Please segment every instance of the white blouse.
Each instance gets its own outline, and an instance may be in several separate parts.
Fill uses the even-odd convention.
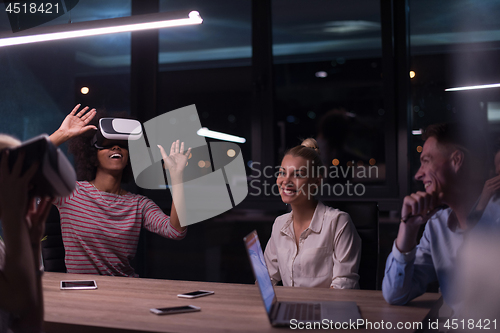
[[[271,237],[266,247],[265,258],[273,284],[283,280],[283,286],[312,287],[332,287],[338,289],[359,289],[359,278],[358,271],[361,253],[361,240],[348,214],[339,210],[327,207],[319,201],[310,224],[300,235],[298,248],[294,236],[292,212],[279,216],[274,223]]]

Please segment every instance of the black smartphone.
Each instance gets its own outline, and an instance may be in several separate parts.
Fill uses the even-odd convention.
[[[178,294],[177,296],[181,298],[196,298],[200,297],[214,294],[214,291],[198,290],[199,291],[187,292],[189,293]]]
[[[179,313],[194,312],[199,311],[202,309],[199,307],[191,305],[186,305],[188,306],[171,307],[159,308],[154,308],[150,309],[151,312],[158,315],[163,315]]]

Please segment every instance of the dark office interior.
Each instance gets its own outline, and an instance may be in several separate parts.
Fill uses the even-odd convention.
[[[335,149],[321,152],[327,166],[377,171],[367,176],[333,177],[325,180],[329,185],[340,184],[336,192],[322,193],[321,200],[327,204],[348,211],[365,243],[362,254],[361,289],[380,289],[384,265],[398,230],[402,197],[424,187],[412,178],[420,166],[419,157],[423,143],[419,131],[434,122],[464,121],[472,125],[493,144],[500,134],[500,88],[449,92],[447,88],[497,83],[500,76],[500,24],[497,18],[500,11],[500,2],[492,0],[400,0],[211,0],[80,0],[71,11],[50,22],[46,26],[162,12],[196,9],[204,20],[200,25],[54,41],[0,48],[0,131],[25,140],[41,133],[52,133],[77,103],[111,112],[125,112],[143,122],[169,111],[195,104],[203,127],[245,138],[240,146],[246,169],[249,193],[245,200],[233,209],[211,219],[189,226],[187,237],[181,241],[173,241],[143,230],[134,266],[142,278],[241,283],[253,283],[254,279],[243,245],[243,236],[256,229],[264,247],[269,238],[275,218],[288,211],[278,194],[271,191],[275,171],[285,151],[311,136]],[[168,212],[172,200],[168,190],[143,190],[132,182],[126,185],[130,191],[146,195]],[[7,17],[0,19],[0,32],[12,33]],[[493,173],[493,157],[492,153],[486,162]],[[261,172],[267,165],[269,177]],[[346,182],[352,185],[349,193]]]

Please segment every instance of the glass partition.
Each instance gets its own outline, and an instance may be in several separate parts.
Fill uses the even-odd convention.
[[[11,134],[23,140],[45,132],[50,133],[57,129],[63,119],[77,103],[110,110],[129,111],[130,33],[117,34],[44,42],[15,46],[3,47],[0,53],[0,112],[2,119],[0,123],[0,132]],[[69,24],[68,21],[79,22],[130,15],[131,0],[117,0],[107,1],[81,0],[71,11],[54,20],[48,22],[43,25]],[[0,27],[3,35],[12,33],[6,13],[2,10],[0,17]]]
[[[464,122],[475,128],[476,135],[484,135],[492,150],[500,135],[500,123],[497,115],[500,99],[499,88],[470,90],[471,86],[500,83],[500,66],[498,62],[500,55],[500,24],[496,15],[500,10],[500,2],[489,0],[477,2],[462,0],[450,2],[411,0],[410,2],[411,90],[412,97],[410,122],[412,131],[409,148],[411,165],[410,178],[414,176],[420,165],[419,159],[423,142],[419,134],[421,129],[432,123],[455,121]],[[493,172],[493,151],[491,151],[487,162],[492,175]],[[424,188],[414,180],[411,192]],[[447,88],[465,87],[463,91],[446,91]]]
[[[360,184],[373,187],[386,185],[386,154],[396,154],[386,150],[386,134],[394,129],[389,127],[386,121],[390,115],[385,106],[382,70],[382,48],[380,3],[376,1],[329,1],[321,0],[307,1],[273,0],[273,43],[275,86],[275,117],[278,148],[274,153],[278,165],[286,150],[301,143],[301,139],[312,137],[317,140],[323,162],[327,169],[326,183],[337,187],[327,186],[322,194],[326,197],[358,196],[367,194],[359,188],[358,194],[348,194],[348,187]]]
[[[177,0],[160,0],[160,12],[184,10],[197,10],[204,21],[201,25],[159,30],[159,58],[158,109],[160,114],[192,104],[196,105],[202,126],[214,131],[245,138],[247,142],[239,144],[246,164],[251,158],[251,114],[252,96],[251,57],[252,53],[251,42],[251,0],[234,1],[224,0],[215,1]]]

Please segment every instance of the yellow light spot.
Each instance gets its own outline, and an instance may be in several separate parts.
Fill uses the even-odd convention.
[[[205,167],[208,168],[209,168],[211,164],[210,161],[205,161]]]
[[[421,153],[422,151],[422,146],[417,146],[416,151],[417,149],[417,152]]]
[[[231,149],[230,148],[227,152],[227,155],[230,157],[234,157],[236,154],[235,150]]]
[[[372,157],[369,161],[370,166],[371,165],[375,165],[376,164],[376,160],[373,158]]]
[[[363,166],[363,161],[358,161],[357,164],[357,166]]]
[[[353,162],[351,161],[349,161],[345,164],[350,167],[353,166]]]
[[[340,162],[339,161],[338,159],[333,159],[332,161],[332,165],[337,166],[338,166]]]
[[[205,167],[205,161],[201,160],[198,162],[198,166],[201,168]]]
[[[410,78],[413,79],[416,75],[415,71],[410,71],[409,74]]]
[[[89,92],[89,88],[87,87],[82,87],[81,89],[81,93],[84,94],[88,94]]]

